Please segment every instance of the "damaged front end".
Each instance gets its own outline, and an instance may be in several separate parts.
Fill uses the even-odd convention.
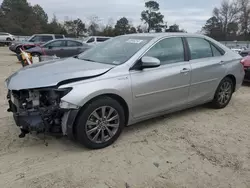
[[[42,88],[40,89],[36,89],[18,90],[20,91],[13,90],[9,90],[7,97],[9,103],[9,107],[8,111],[13,113],[14,119],[17,125],[21,129],[21,133],[18,137],[24,137],[28,133],[34,132],[39,133],[57,133],[65,135],[67,134],[67,124],[72,124],[75,117],[77,113],[73,113],[73,117],[69,118],[71,111],[77,112],[78,106],[71,105],[61,100],[61,98],[68,94],[72,88],[64,88],[60,89],[56,88]],[[72,122],[66,122],[71,118]]]

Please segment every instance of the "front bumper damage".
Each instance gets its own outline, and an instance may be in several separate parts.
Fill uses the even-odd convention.
[[[73,125],[79,110],[78,106],[71,105],[66,102],[62,101],[61,102],[61,98],[68,93],[72,89],[68,88],[61,90],[51,88],[45,88],[47,89],[32,90],[12,91],[8,91],[7,100],[8,98],[9,106],[8,112],[12,112],[16,124],[21,130],[20,138],[25,137],[26,134],[34,132],[38,134],[39,133],[44,133],[60,135],[66,135],[74,139],[74,134]]]

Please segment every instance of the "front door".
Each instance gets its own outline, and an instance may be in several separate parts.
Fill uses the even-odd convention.
[[[181,38],[167,38],[160,41],[151,48],[144,56],[149,56],[157,58],[161,61],[161,66],[156,68],[151,68],[140,70],[131,70],[130,74],[131,78],[132,85],[133,99],[133,117],[138,118],[145,116],[152,115],[155,113],[161,112],[182,106],[187,104],[188,100],[188,96],[190,83],[190,76],[191,68],[189,62],[185,61],[183,43]]]
[[[225,70],[224,63],[226,63],[226,60],[219,48],[210,42],[202,38],[189,37],[187,40],[190,51],[190,64],[192,68],[191,79],[190,91],[189,98],[189,103],[193,104],[194,103],[202,103],[212,99],[217,88],[220,82],[225,75]]]

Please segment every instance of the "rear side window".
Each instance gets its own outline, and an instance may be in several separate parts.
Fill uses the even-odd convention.
[[[110,38],[97,38],[97,42],[103,42],[109,39]]]
[[[184,60],[184,50],[183,43],[181,38],[166,38],[168,39],[164,39],[155,44],[145,55],[145,56],[149,56],[157,58],[160,60],[162,65],[167,64],[181,62],[185,61]]]
[[[69,47],[73,47],[82,46],[82,43],[74,41],[67,41],[67,46]]]
[[[52,36],[51,36],[40,36],[42,42],[47,42],[54,39],[53,38]]]
[[[65,37],[62,35],[55,35],[55,39],[61,39]]]
[[[213,55],[211,47],[209,42],[201,38],[187,38],[187,41],[189,46],[191,57],[192,60],[196,59],[212,57]]]
[[[214,57],[221,56],[223,55],[212,43],[211,46],[213,54]]]

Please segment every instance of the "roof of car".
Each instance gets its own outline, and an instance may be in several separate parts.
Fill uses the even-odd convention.
[[[164,33],[143,33],[131,34],[128,35],[132,36],[137,36],[152,37],[161,37],[176,36],[186,36],[201,37],[205,35],[197,34],[188,33],[178,32],[166,32]]]
[[[51,40],[48,42],[57,41],[64,40],[68,40],[77,42],[84,43],[80,40],[69,38],[62,38],[58,39]]]
[[[48,35],[64,35],[62,34],[33,34],[36,35],[41,35],[39,36]]]

